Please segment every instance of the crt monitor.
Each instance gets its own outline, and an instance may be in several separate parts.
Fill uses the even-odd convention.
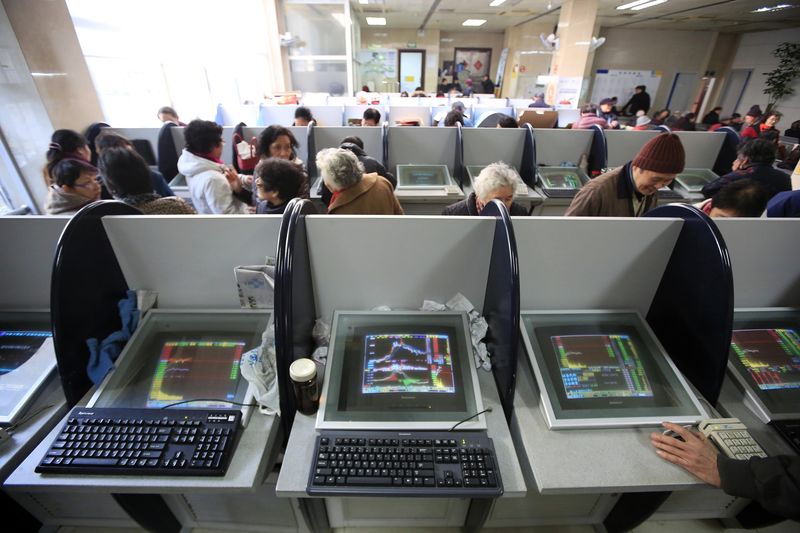
[[[704,186],[718,177],[708,169],[685,169],[683,173],[678,174],[675,179],[676,184],[685,190],[691,193],[697,193],[701,192]]]
[[[397,166],[398,188],[415,188],[419,189],[430,188],[443,188],[452,184],[447,166],[445,165],[429,165],[401,164]]]
[[[0,425],[13,424],[25,411],[30,402],[34,400],[41,387],[47,382],[47,378],[56,369],[56,360],[50,328],[49,315],[45,313],[0,313]]]
[[[574,167],[539,167],[537,171],[542,188],[546,189],[561,190],[577,190],[590,180],[580,168]]]
[[[482,411],[466,316],[460,313],[393,312],[386,313],[335,312],[326,374],[316,426],[321,429],[450,429],[453,425]],[[458,426],[462,429],[486,429],[482,416]]]
[[[794,309],[779,310],[736,310],[734,317],[734,324],[729,355],[729,368],[746,393],[746,403],[764,422],[800,417],[800,310]]]
[[[549,427],[553,429],[659,425],[664,419],[681,423],[694,423],[705,417],[705,412],[647,325],[636,312],[610,312],[583,311],[579,312],[522,312],[522,331],[525,344],[543,399],[542,404]]]
[[[215,408],[236,407],[232,402],[243,403],[248,384],[240,374],[240,361],[243,354],[261,344],[261,337],[267,322],[264,313],[244,313],[238,314],[169,312],[154,310],[149,313],[136,332],[121,356],[124,360],[114,372],[93,406],[104,407],[162,408],[175,405],[181,408]]]

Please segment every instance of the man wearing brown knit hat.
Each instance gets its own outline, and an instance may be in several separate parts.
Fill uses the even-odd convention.
[[[657,205],[657,192],[659,188],[669,185],[678,174],[683,171],[685,162],[685,152],[679,137],[674,134],[664,133],[652,139],[644,145],[635,158],[630,162],[593,179],[578,192],[566,212],[566,216],[586,216],[639,217]]]

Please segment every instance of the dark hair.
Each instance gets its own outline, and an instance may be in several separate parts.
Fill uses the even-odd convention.
[[[732,113],[731,117],[730,117],[731,119],[736,118],[741,118],[741,114],[737,113]]]
[[[126,138],[112,131],[102,132],[95,140],[95,147],[97,152],[100,153],[110,148],[133,148],[133,144]]]
[[[414,89],[415,93],[417,91],[424,91],[423,87],[421,86],[419,86]]]
[[[178,115],[174,108],[173,108],[169,106],[164,106],[158,109],[157,115],[162,114],[170,114],[177,118],[179,116]]]
[[[309,121],[309,122],[314,120],[313,116],[310,110],[307,107],[301,106],[295,109],[294,118],[296,119],[300,118]]]
[[[597,112],[597,106],[593,103],[587,103],[582,106],[581,110],[581,114],[596,114]]]
[[[149,169],[143,158],[134,151],[123,147],[109,147],[100,154],[99,160],[103,179],[107,189],[116,197],[124,197],[153,192]]]
[[[696,118],[696,114],[691,112],[686,114],[685,114],[683,118],[684,118],[688,121],[691,121]]]
[[[374,120],[378,124],[380,123],[381,113],[377,109],[373,108],[369,108],[364,111],[363,118],[365,120]]]
[[[772,111],[772,112],[764,114],[762,118],[761,122],[766,122],[766,120],[773,116],[777,117],[779,120],[783,116],[780,112]]]
[[[283,126],[277,125],[271,125],[264,129],[259,136],[258,147],[261,157],[267,158],[270,157],[269,147],[281,136],[288,136],[292,148],[292,155],[294,159],[296,153],[296,149],[300,146],[290,129]]]
[[[739,145],[737,152],[739,157],[746,157],[751,163],[772,164],[775,160],[777,148],[775,144],[763,139],[752,139]]]
[[[66,158],[75,158],[77,152],[80,148],[87,147],[87,143],[84,137],[79,133],[73,130],[65,129],[58,129],[52,134],[49,148],[46,154],[46,165],[44,171],[45,179],[48,185],[55,181],[52,177],[53,173],[53,169],[56,164]]]
[[[105,128],[110,128],[109,124],[102,122],[96,122],[89,125],[84,132],[83,135],[86,141],[91,154],[90,159],[91,164],[95,166],[97,165],[97,160],[98,154],[95,145],[96,138],[100,135]]]
[[[759,138],[777,144],[779,141],[780,136],[780,132],[776,129],[771,129],[763,131],[759,134]]]
[[[185,144],[186,150],[192,153],[199,154],[207,154],[221,143],[223,128],[214,122],[195,119],[190,122],[184,130]]]
[[[635,87],[635,89],[639,89],[643,91],[646,91],[646,86],[644,85],[639,85]]]
[[[752,179],[738,179],[724,186],[714,196],[711,202],[713,207],[720,209],[728,209],[734,211],[738,217],[760,217],[766,207],[769,198],[769,194],[761,184]]]
[[[721,111],[723,108],[720,106],[716,106],[711,110],[713,111],[717,111],[717,110]]]
[[[271,157],[261,160],[254,169],[254,178],[262,180],[260,187],[267,191],[273,191],[277,193],[281,200],[286,201],[293,199],[299,195],[301,186],[306,177],[305,173],[300,165],[286,160]]]
[[[456,123],[460,123],[463,127],[464,119],[463,114],[457,110],[453,110],[448,112],[444,120],[444,127],[451,127],[456,125]]]
[[[440,97],[444,97],[444,93],[440,91],[437,91],[435,95],[435,97],[439,98]]]
[[[518,128],[519,126],[517,121],[515,118],[505,115],[498,120],[498,125],[502,128]]]
[[[362,150],[364,149],[364,145],[363,141],[360,137],[356,136],[350,136],[343,138],[340,142],[340,146],[346,143],[350,143],[359,146]]]
[[[80,159],[70,158],[68,159],[63,159],[55,163],[51,172],[52,182],[60,186],[65,186],[74,187],[76,181],[79,179],[82,172],[97,172],[96,168],[87,162]]]

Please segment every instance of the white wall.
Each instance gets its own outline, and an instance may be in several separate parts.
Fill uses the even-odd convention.
[[[763,74],[777,67],[778,61],[771,53],[780,44],[784,42],[800,42],[800,27],[777,31],[771,31],[748,33],[742,35],[740,43],[732,65],[732,69],[754,69],[739,106],[736,111],[743,114],[753,105],[759,104],[763,111],[768,102],[768,95],[764,94],[766,76]],[[795,93],[779,102],[777,109],[783,113],[784,117],[779,125],[780,131],[788,128],[790,123],[800,119],[800,79],[796,79],[793,85]]]

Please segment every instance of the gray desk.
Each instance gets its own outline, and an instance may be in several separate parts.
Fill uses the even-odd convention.
[[[493,439],[504,490],[503,498],[524,497],[527,491],[515,449],[503,414],[495,384],[491,375],[484,371],[478,371],[479,379],[485,408],[492,407],[492,412],[486,414],[489,437]],[[316,415],[308,416],[297,413],[284,457],[276,489],[276,493],[281,497],[308,498],[306,488],[309,477],[315,441],[315,427]]]
[[[268,455],[274,447],[280,431],[280,426],[274,417],[254,413],[241,435],[225,477],[175,476],[126,476],[108,475],[104,476],[46,475],[35,473],[35,469],[61,430],[63,419],[8,478],[4,486],[11,491],[42,492],[51,492],[55,490],[66,490],[80,492],[174,494],[231,491],[251,491],[261,483],[275,458]]]

